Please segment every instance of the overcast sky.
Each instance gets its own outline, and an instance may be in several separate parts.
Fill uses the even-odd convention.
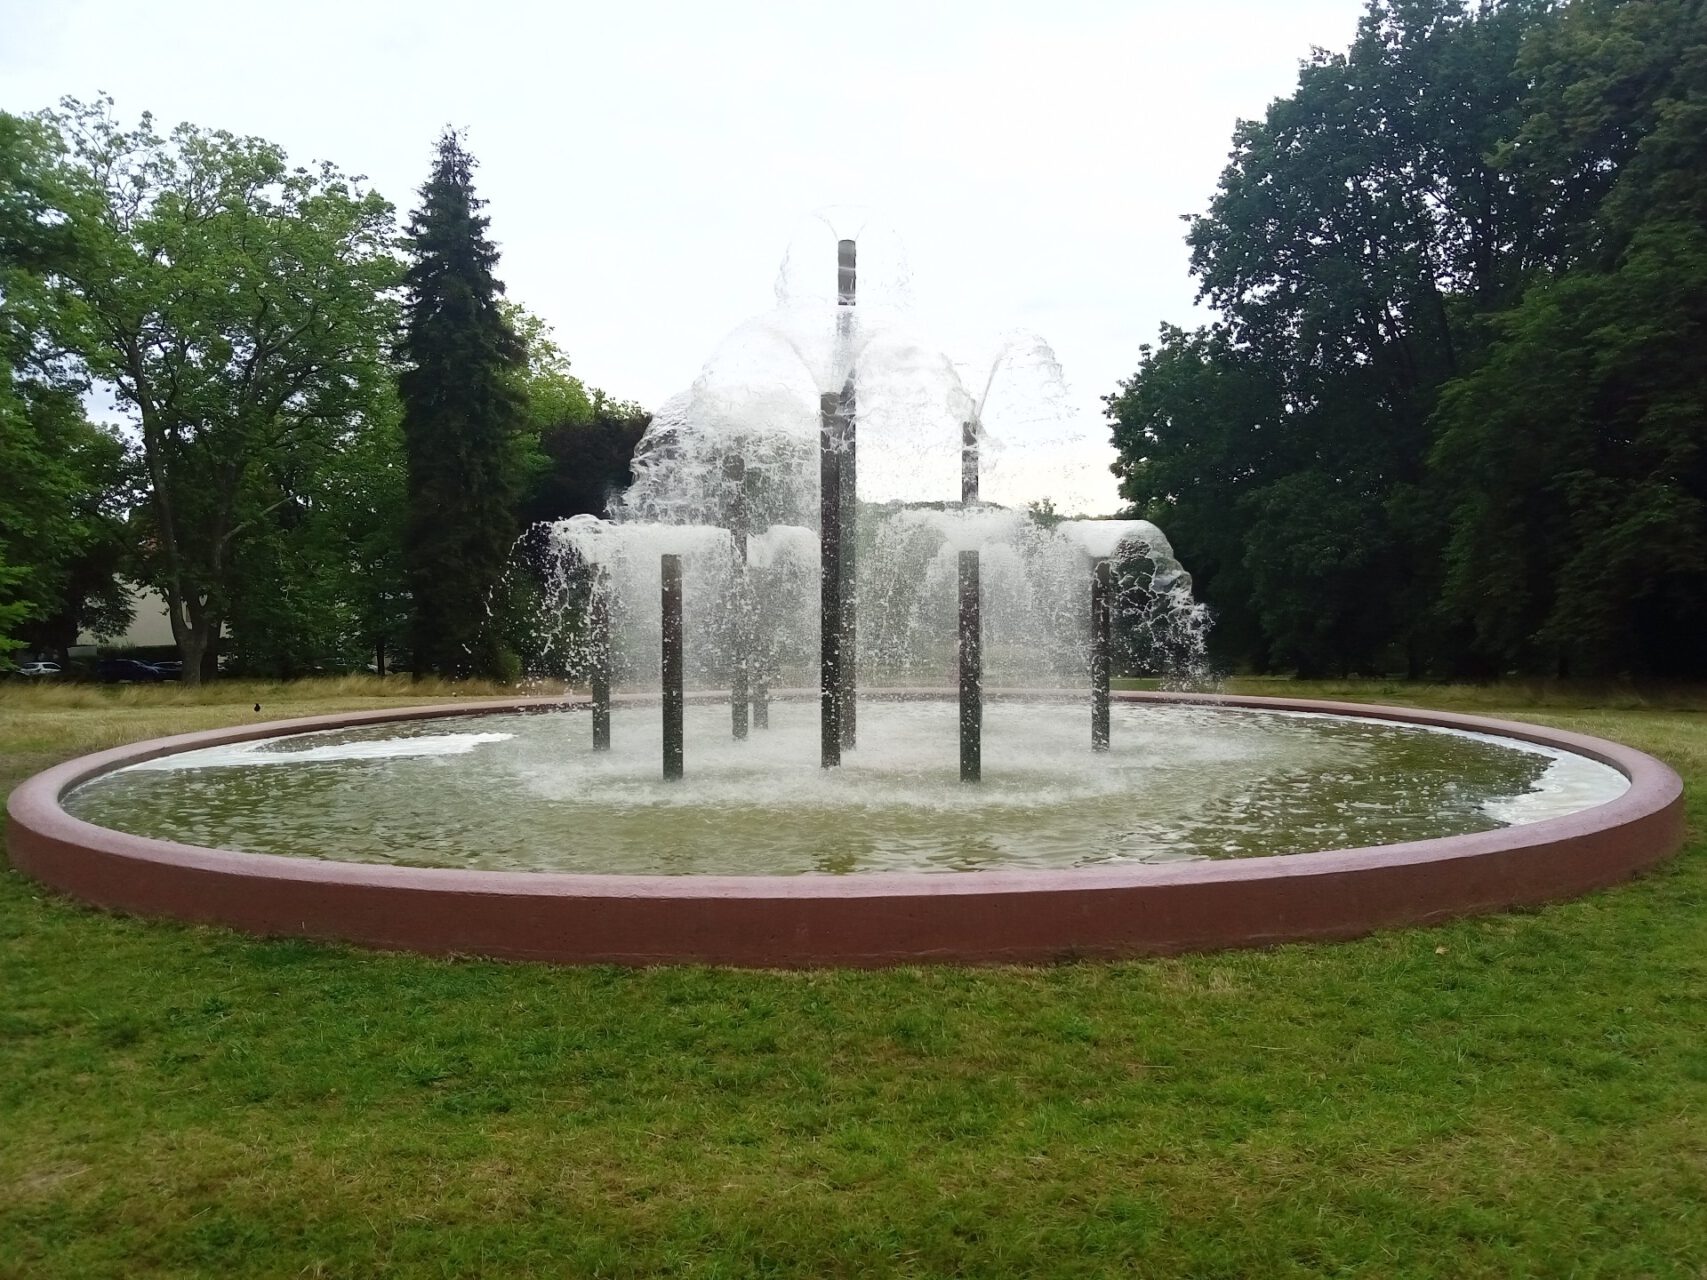
[[[412,206],[442,125],[466,127],[510,295],[550,321],[584,380],[652,407],[688,385],[724,334],[771,303],[778,264],[800,215],[826,204],[866,204],[905,240],[919,309],[1041,332],[1059,355],[1088,441],[1106,441],[1100,399],[1130,372],[1161,321],[1197,322],[1180,215],[1203,210],[1225,161],[1234,124],[1289,91],[1312,45],[1343,48],[1352,37],[1362,0],[1066,0],[868,3],[609,0],[566,4],[192,0],[0,0],[0,107],[21,112],[108,90],[126,120],[146,108],[165,126],[184,120],[277,140],[298,163],[320,158],[365,175],[404,212]],[[1065,503],[1101,511],[1116,505],[1105,444],[1085,445],[1086,489]]]

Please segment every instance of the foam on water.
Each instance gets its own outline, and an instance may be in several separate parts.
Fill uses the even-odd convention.
[[[1481,810],[1503,825],[1518,826],[1573,813],[1615,799],[1629,789],[1629,780],[1608,766],[1571,753],[1553,752],[1554,758],[1541,778],[1527,791],[1516,795],[1492,798],[1482,803]]]
[[[314,735],[265,739],[169,755],[132,765],[120,772],[170,772],[196,769],[292,765],[349,761],[466,755],[483,744],[510,740],[514,734],[489,732],[347,741],[302,747],[298,745]]]

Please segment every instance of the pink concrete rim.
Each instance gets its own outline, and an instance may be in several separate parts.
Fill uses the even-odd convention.
[[[1684,836],[1682,780],[1661,761],[1619,743],[1529,724],[1411,708],[1284,698],[1124,692],[1115,699],[1369,718],[1497,735],[1574,752],[1614,767],[1631,781],[1622,797],[1561,818],[1467,835],[1362,848],[1224,861],[1051,870],[772,876],[643,876],[382,866],[188,846],[93,826],[64,812],[60,797],[93,777],[162,755],[280,735],[430,718],[585,708],[584,697],[479,700],[266,722],[145,741],[67,761],[19,784],[8,801],[8,845],[14,867],[59,890],[103,908],[227,926],[263,935],[336,939],[379,948],[571,963],[717,963],[761,967],[929,962],[1024,962],[1176,952],[1335,938],[1570,897],[1626,878],[1676,852]],[[1083,691],[1031,691],[992,695],[1032,699],[1084,698]],[[943,697],[942,690],[876,690],[885,697]]]

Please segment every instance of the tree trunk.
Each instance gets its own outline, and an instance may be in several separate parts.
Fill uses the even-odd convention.
[[[193,611],[195,615],[187,623],[180,625],[174,616],[174,631],[182,665],[180,680],[184,686],[193,687],[217,678],[218,636],[223,624],[221,619],[210,616],[204,611]]]
[[[205,633],[201,628],[192,625],[182,629],[177,636],[181,665],[180,681],[184,686],[193,687],[202,683],[206,650]]]
[[[378,677],[383,680],[386,674],[386,646],[384,638],[380,637],[375,642],[375,667]]]

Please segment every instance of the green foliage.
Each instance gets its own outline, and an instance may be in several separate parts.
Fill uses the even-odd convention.
[[[127,482],[123,443],[86,421],[80,400],[82,381],[56,340],[64,324],[64,305],[52,287],[52,278],[74,255],[69,229],[31,180],[50,152],[51,138],[39,123],[0,113],[0,475],[7,478],[0,490],[0,665],[18,644],[60,653],[83,628],[104,632],[122,628],[130,612],[116,575],[125,539],[119,512]]]
[[[651,419],[650,414],[633,403],[614,400],[599,388],[589,388],[570,372],[570,359],[553,338],[550,326],[519,305],[504,302],[501,309],[523,343],[527,359],[516,375],[516,385],[526,401],[525,478],[519,513],[523,525],[581,514],[606,515],[610,496],[632,483],[630,460]]]
[[[394,657],[407,642],[408,598],[402,563],[402,540],[406,511],[404,466],[397,400],[392,396],[378,396],[371,410],[356,421],[333,463],[317,471],[297,493],[276,495],[283,502],[248,541],[235,566],[230,619],[238,672],[287,678],[312,670],[353,668]]]
[[[1213,640],[1225,660],[1300,670],[1707,670],[1707,651],[1690,641],[1702,618],[1707,382],[1703,382],[1700,225],[1707,216],[1707,17],[1693,0],[1578,1],[1560,6],[1516,0],[1470,8],[1458,0],[1374,0],[1347,54],[1319,52],[1303,67],[1296,92],[1237,130],[1232,160],[1206,215],[1191,219],[1192,268],[1221,321],[1194,334],[1169,327],[1109,402],[1124,497],[1164,526],[1222,621]]]
[[[1121,495],[1135,506],[1137,515],[1157,522],[1189,559],[1194,585],[1217,618],[1212,640],[1223,655],[1238,655],[1266,669],[1266,644],[1254,606],[1250,577],[1245,565],[1245,529],[1232,515],[1275,469],[1270,455],[1281,441],[1286,417],[1278,377],[1232,341],[1224,327],[1190,333],[1164,324],[1158,347],[1143,349],[1138,373],[1108,399],[1115,444],[1121,455]]]
[[[89,105],[69,99],[35,120],[54,145],[33,158],[27,184],[69,234],[70,246],[48,279],[62,305],[61,342],[93,377],[111,386],[139,439],[146,503],[134,516],[138,571],[163,594],[189,682],[211,671],[214,645],[235,600],[235,569],[252,539],[271,535],[277,513],[302,501],[387,385],[382,342],[394,323],[388,291],[396,279],[390,205],[328,164],[293,168],[277,145],[184,124],[162,137],[146,114],[134,129],[119,125],[106,98]]]
[[[527,350],[501,309],[502,286],[492,273],[498,258],[473,189],[474,159],[448,129],[438,143],[437,160],[409,224],[406,323],[398,385],[403,407],[402,430],[406,450],[409,512],[404,561],[413,602],[413,646],[417,673],[498,676],[508,664],[490,610],[518,529],[516,515],[527,468]]]
[[[610,497],[632,483],[631,461],[636,447],[651,421],[651,414],[633,402],[615,401],[594,389],[585,421],[565,417],[548,424],[539,441],[545,463],[522,509],[527,521],[560,519],[577,514],[606,515]]]
[[[1531,669],[1699,672],[1707,627],[1707,361],[1707,234],[1698,223],[1667,223],[1643,228],[1616,270],[1571,272],[1532,288],[1518,307],[1499,318],[1500,340],[1487,364],[1449,389],[1439,412],[1438,468],[1454,496],[1447,601],[1471,621],[1483,650]]]

